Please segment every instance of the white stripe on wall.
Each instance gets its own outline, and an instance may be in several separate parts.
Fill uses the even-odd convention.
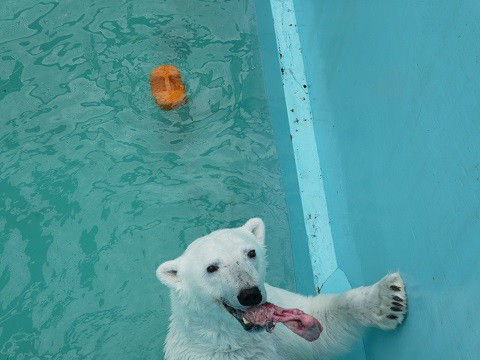
[[[292,0],[271,0],[271,5],[282,72],[282,79],[287,107],[293,149],[295,160],[306,229],[316,288],[320,289],[325,282],[337,269],[337,263],[332,236],[321,168],[318,156],[312,116],[301,47],[298,33],[294,8]]]

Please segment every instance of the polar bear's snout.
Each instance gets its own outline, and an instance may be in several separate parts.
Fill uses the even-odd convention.
[[[260,289],[256,286],[253,287],[244,289],[242,289],[238,294],[237,298],[240,304],[244,306],[252,306],[259,305],[262,301],[262,295]]]

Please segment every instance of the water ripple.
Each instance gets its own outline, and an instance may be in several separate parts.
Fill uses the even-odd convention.
[[[214,0],[120,1],[68,1],[4,0],[0,6],[0,271],[0,358],[101,359],[161,358],[169,310],[168,291],[156,281],[154,273],[159,263],[177,256],[197,237],[221,227],[237,226],[250,217],[264,216],[268,229],[267,243],[271,253],[269,282],[293,289],[292,262],[284,198],[269,116],[264,95],[253,2],[248,0],[218,1]],[[161,112],[150,97],[149,71],[162,63],[174,63],[182,69],[190,99],[189,105],[174,112]]]

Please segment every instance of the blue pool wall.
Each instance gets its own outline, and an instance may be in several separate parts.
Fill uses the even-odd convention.
[[[365,341],[367,359],[384,359],[386,353],[393,359],[480,359],[480,320],[475,316],[480,290],[477,284],[480,268],[477,260],[480,253],[480,81],[480,3],[476,1],[404,1],[398,2],[296,1],[295,5],[307,74],[309,78],[319,155],[324,167],[325,184],[339,266],[344,270],[353,286],[374,282],[385,273],[399,269],[406,279],[410,298],[410,314],[404,326],[394,333],[371,332]]]
[[[276,38],[273,22],[272,13],[269,1],[261,0],[255,0],[259,37],[261,51],[265,85],[268,104],[273,126],[277,150],[283,181],[288,213],[288,217],[292,242],[292,253],[294,264],[296,291],[302,294],[309,295],[315,294],[315,290],[311,260],[309,254],[307,233],[305,227],[303,210],[294,156],[290,136],[290,132],[284,92],[283,90]]]
[[[366,357],[371,359],[480,359],[480,319],[475,315],[480,292],[477,280],[480,276],[480,266],[477,261],[480,250],[480,72],[480,2],[472,0],[458,1],[435,0],[417,1],[371,2],[294,0],[297,21],[308,84],[319,158],[321,163],[338,265],[353,287],[373,283],[389,272],[400,270],[407,283],[410,312],[405,324],[394,332],[370,331],[364,341]],[[278,82],[268,78],[279,70],[266,29],[270,27],[266,2],[256,1],[267,88],[287,195],[287,203],[297,206],[288,210],[291,226],[301,228],[303,222],[300,203],[295,198],[295,181],[291,179],[295,166],[289,149],[285,110],[277,98],[277,107],[272,107],[272,93],[281,93]],[[302,243],[305,239],[292,233],[292,247],[307,254],[308,250]],[[311,277],[302,283],[301,270],[296,276],[300,288],[308,293]]]

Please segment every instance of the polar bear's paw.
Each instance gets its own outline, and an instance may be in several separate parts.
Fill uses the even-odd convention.
[[[407,297],[405,289],[405,284],[400,274],[397,272],[386,276],[376,284],[374,286],[375,290],[372,295],[376,297],[378,306],[375,312],[375,325],[382,329],[386,330],[395,329],[398,325],[402,323],[407,313]]]

